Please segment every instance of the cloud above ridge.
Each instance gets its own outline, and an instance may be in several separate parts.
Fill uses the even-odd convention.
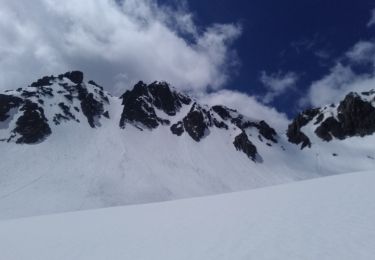
[[[300,102],[301,106],[312,106],[316,107],[332,103],[336,103],[343,99],[348,93],[353,91],[356,92],[367,91],[375,88],[375,41],[371,40],[372,41],[359,41],[338,60],[335,65],[331,68],[329,73],[320,79],[312,83],[309,89],[307,96],[301,99]],[[367,68],[366,71],[358,71],[357,66]]]
[[[289,91],[294,88],[299,78],[297,74],[293,72],[284,73],[280,72],[269,74],[267,72],[263,71],[262,70],[260,78],[260,81],[267,90],[267,92],[262,99],[263,103],[267,104],[271,103],[274,99],[280,96],[286,92]]]
[[[199,97],[199,100],[203,103],[211,106],[218,105],[224,105],[230,108],[238,110],[239,112],[248,117],[255,120],[264,120],[272,126],[280,134],[284,134],[290,121],[285,113],[281,113],[274,108],[265,105],[260,102],[254,97],[241,92],[230,90],[224,89],[208,94],[204,94]]]
[[[112,93],[119,94],[139,80],[150,82],[156,80],[165,80],[183,90],[194,90],[219,89],[229,80],[232,69],[238,65],[236,53],[231,49],[231,45],[241,33],[241,27],[235,24],[214,24],[205,28],[199,28],[195,23],[192,15],[183,3],[176,7],[162,6],[151,0],[123,0],[120,4],[114,0],[77,0],[38,0],[32,1],[21,0],[17,1],[1,1],[0,9],[0,89],[10,89],[25,85],[41,76],[77,69],[82,70],[91,78],[106,86]]]

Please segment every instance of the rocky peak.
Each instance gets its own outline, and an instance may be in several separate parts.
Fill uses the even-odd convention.
[[[161,111],[165,113],[166,117],[175,115],[179,111],[183,104],[188,105],[192,101],[189,97],[172,90],[168,84],[164,82],[155,82],[149,85],[147,85],[141,81],[135,85],[133,89],[125,92],[121,97],[122,99],[123,111],[120,122],[120,127],[124,128],[126,123],[132,124],[140,129],[147,128],[152,129],[156,128],[160,125],[169,125],[170,121],[157,115],[157,111]]]
[[[326,141],[330,141],[334,138],[343,139],[354,136],[364,136],[373,134],[375,131],[375,109],[371,102],[361,97],[361,95],[352,92],[347,95],[343,101],[341,101],[337,109],[337,117],[332,116],[325,119],[316,130],[315,133],[321,138]],[[365,92],[369,96],[372,92]]]
[[[71,121],[79,123],[82,116],[86,118],[89,125],[94,128],[100,125],[100,119],[102,116],[109,117],[108,111],[105,111],[105,106],[109,104],[108,94],[103,91],[103,88],[96,84],[87,83],[83,82],[84,77],[82,72],[78,71],[74,71],[56,76],[45,76],[30,84],[28,87],[6,92],[0,95],[0,123],[4,128],[5,123],[8,130],[0,132],[0,140],[9,142],[14,140],[15,142],[29,144],[37,143],[48,137],[53,131],[53,125],[59,125]]]
[[[154,82],[148,85],[140,80],[132,89],[127,91],[121,96],[122,102],[122,111],[120,122],[110,122],[115,125],[119,124],[122,129],[130,125],[142,130],[153,130],[159,127],[163,127],[172,134],[178,136],[186,135],[196,142],[204,142],[204,138],[209,138],[213,131],[216,131],[233,143],[233,148],[243,153],[253,161],[258,157],[258,150],[254,143],[263,143],[268,146],[278,141],[277,132],[264,121],[252,120],[242,115],[238,111],[219,105],[211,107],[201,104],[189,96],[178,91],[165,82]],[[28,87],[15,90],[0,95],[0,129],[7,129],[7,131],[0,131],[0,140],[4,141],[28,144],[33,144],[41,142],[53,134],[54,130],[58,127],[69,124],[87,124],[92,128],[99,128],[104,117],[110,119],[109,109],[110,103],[110,95],[104,91],[102,87],[93,81],[85,82],[83,73],[79,71],[73,71],[55,76],[45,76],[32,83]]]
[[[307,146],[311,147],[311,143],[309,137],[305,134],[301,128],[308,125],[313,128],[315,128],[314,133],[321,139],[328,142],[335,138],[341,140],[349,137],[358,136],[364,137],[364,136],[373,134],[375,131],[375,108],[373,105],[375,98],[375,91],[371,91],[358,93],[351,92],[337,105],[333,104],[329,106],[307,110],[299,115],[297,117],[289,126],[287,134],[290,142],[297,144],[301,144],[301,149]]]

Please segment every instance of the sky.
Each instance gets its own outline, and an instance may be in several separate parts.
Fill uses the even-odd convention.
[[[274,121],[281,126],[303,109],[340,101],[348,92],[367,90],[375,87],[375,2],[368,0],[251,0],[218,0],[214,1],[200,0],[84,0],[80,1],[70,0],[0,1],[0,89],[12,89],[29,84],[41,76],[55,74],[71,70],[82,70],[88,78],[95,80],[112,93],[118,95],[129,89],[139,80],[151,83],[156,80],[166,80],[178,89],[191,93],[207,103],[221,103],[238,109],[250,116]]]

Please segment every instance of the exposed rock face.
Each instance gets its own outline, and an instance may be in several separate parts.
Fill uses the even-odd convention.
[[[120,122],[120,127],[124,128],[126,123],[130,123],[141,129],[145,127],[151,129],[157,128],[160,124],[165,125],[169,125],[170,121],[157,116],[155,108],[162,111],[169,116],[174,116],[179,111],[183,104],[190,105],[191,99],[183,95],[171,90],[168,84],[163,82],[159,83],[155,82],[149,85],[144,84],[143,82],[139,82],[134,86],[133,90],[125,92],[121,97],[123,101],[122,103],[124,107]]]
[[[188,106],[192,102],[191,98],[173,91],[167,83],[153,83],[149,85],[139,82],[134,86],[133,90],[125,92],[122,96],[123,111],[120,122],[120,127],[124,128],[127,123],[131,124],[142,130],[146,128],[153,130],[161,125],[169,125],[171,118],[177,114],[183,106]],[[239,128],[246,134],[245,129],[255,128],[264,139],[277,143],[277,132],[264,121],[251,121],[240,114],[235,110],[219,105],[211,107],[201,106],[196,102],[191,105],[188,113],[181,120],[173,122],[170,128],[171,133],[175,135],[180,136],[187,133],[194,141],[199,142],[206,136],[210,135],[210,129],[214,127],[229,131],[230,126]],[[247,153],[255,150],[248,148],[252,146],[247,143],[240,150],[237,146],[236,149]],[[167,118],[162,118],[162,112],[165,114]]]
[[[180,121],[178,122],[177,123],[172,125],[171,128],[171,132],[176,135],[179,136],[181,136],[184,132],[184,130],[183,123]]]
[[[98,124],[95,120],[96,118],[100,118],[100,117],[104,112],[104,110],[103,103],[95,99],[93,93],[88,93],[87,89],[81,88],[83,87],[79,86],[79,95],[78,97],[81,102],[81,108],[83,113],[87,118],[89,125],[93,128],[94,128],[99,125]]]
[[[138,82],[134,87],[132,91],[128,91],[121,96],[122,100],[122,103],[124,107],[120,122],[120,127],[124,128],[126,122],[131,123],[141,129],[145,127],[152,129],[158,127],[160,123],[165,122],[157,116],[155,110],[152,105],[152,99],[149,95],[147,85],[142,82]]]
[[[205,135],[208,130],[209,132],[209,128],[212,124],[211,121],[211,117],[208,111],[207,111],[201,107],[196,103],[192,106],[192,107],[188,114],[184,117],[183,122],[184,128],[187,132],[195,141],[199,142]]]
[[[326,141],[329,141],[333,139],[333,137],[340,139],[344,139],[348,137],[357,136],[364,136],[373,134],[375,131],[375,109],[370,102],[364,101],[359,95],[354,93],[349,93],[345,98],[339,105],[337,109],[337,119],[330,117],[324,120],[316,130],[315,133],[321,138]]]
[[[260,121],[259,124],[255,125],[257,126],[255,127],[259,129],[259,133],[265,138],[275,143],[277,143],[276,137],[277,135],[276,131],[271,127],[264,121]]]
[[[35,103],[31,102],[27,100],[20,110],[23,111],[23,115],[19,117],[16,123],[16,127],[13,131],[21,136],[15,141],[18,143],[29,144],[33,144],[44,140],[47,136],[51,134],[51,130],[47,122],[47,120],[44,114],[44,110]]]
[[[60,79],[61,77],[65,77],[72,81],[73,83],[77,84],[81,84],[83,81],[84,76],[82,72],[80,71],[71,71],[73,72],[68,72],[62,75],[59,75]]]
[[[3,121],[7,120],[9,117],[8,112],[13,108],[19,107],[21,104],[23,100],[20,98],[9,95],[6,95],[0,94],[0,122]]]
[[[242,133],[235,137],[235,139],[233,143],[236,149],[245,153],[248,157],[254,161],[255,161],[257,153],[257,149],[253,143],[248,139],[248,137],[245,132],[242,132]]]
[[[79,71],[74,71],[56,76],[46,76],[39,79],[27,87],[8,91],[6,95],[0,95],[0,122],[9,121],[1,125],[9,131],[2,131],[0,137],[0,141],[15,141],[16,143],[31,144],[37,143],[42,141],[52,133],[50,122],[57,126],[69,121],[73,121],[79,124],[78,116],[84,115],[87,119],[88,123],[91,127],[96,127],[100,125],[100,120],[101,116],[109,118],[108,111],[104,112],[105,105],[110,103],[107,95],[100,86],[95,83],[90,85],[83,82],[83,73]],[[10,119],[10,110],[14,108],[21,108],[15,111]],[[45,114],[46,111],[50,112]],[[12,95],[7,94],[12,93]]]
[[[322,139],[326,141],[331,141],[332,139],[332,135],[340,139],[344,139],[346,137],[343,134],[340,123],[333,117],[329,117],[321,123],[319,127],[315,130],[316,135],[320,137]]]
[[[319,113],[319,109],[309,109],[298,115],[296,119],[288,126],[287,135],[289,142],[293,143],[298,145],[301,144],[301,149],[302,149],[306,147],[311,147],[311,142],[309,138],[301,131],[301,128],[306,125]]]
[[[187,105],[191,102],[190,98],[179,95],[175,92],[172,92],[168,84],[164,82],[160,83],[154,82],[148,86],[149,91],[152,97],[152,104],[157,108],[163,111],[167,114],[171,116],[177,115],[175,114],[181,107],[183,103]]]
[[[54,83],[51,82],[56,79],[55,78],[54,76],[46,76],[42,78],[37,80],[37,81],[32,83],[31,86],[32,87],[39,87],[50,86]]]
[[[322,108],[309,109],[297,116],[297,117],[289,126],[287,134],[290,142],[301,145],[302,150],[306,146],[311,147],[310,139],[300,129],[311,122],[311,125],[316,126],[315,133],[321,139],[328,142],[335,138],[341,140],[350,137],[372,135],[375,131],[375,107],[371,104],[375,99],[375,91],[371,91],[359,93],[349,93],[337,106],[333,104]]]
[[[227,107],[217,105],[212,107],[212,110],[216,112],[222,119],[226,120],[230,120],[231,123],[235,125],[243,131],[250,128],[257,128],[259,131],[260,135],[269,140],[275,143],[277,143],[277,134],[275,130],[271,127],[264,121],[263,120],[258,122],[256,121],[251,121],[245,118],[235,110],[227,108]],[[226,128],[228,127],[221,124],[224,122],[219,122],[214,124],[220,128]]]
[[[237,111],[233,110],[232,110],[225,107],[224,106],[216,105],[217,106],[213,106],[212,109],[215,112],[224,120],[232,119],[231,114],[230,116],[230,111],[235,112]]]
[[[215,128],[225,138],[229,138],[236,150],[243,152],[254,161],[257,155],[257,149],[250,139],[255,137],[257,143],[262,142],[271,147],[271,142],[277,143],[277,132],[264,121],[256,121],[245,117],[235,110],[219,105],[211,107],[200,104],[188,96],[178,92],[164,82],[155,82],[148,85],[139,81],[132,90],[127,91],[121,96],[123,108],[119,124],[122,129],[129,124],[141,130],[147,129],[152,130],[160,126],[170,126],[169,130],[173,135],[180,136],[186,134],[196,142],[200,142],[211,134]],[[0,122],[8,120],[11,108],[20,108],[14,112],[13,119],[9,121],[14,129],[0,132],[0,141],[13,141],[17,143],[34,144],[42,141],[52,134],[54,127],[59,127],[68,122],[81,123],[80,118],[86,118],[89,126],[93,128],[100,127],[102,118],[112,119],[106,106],[110,104],[109,99],[110,95],[105,92],[102,87],[93,81],[84,82],[84,74],[79,71],[73,71],[56,76],[47,76],[37,80],[28,87],[10,91],[14,95],[0,95]],[[241,133],[232,140],[233,133],[238,133],[240,129]],[[1,126],[9,127],[8,122]]]

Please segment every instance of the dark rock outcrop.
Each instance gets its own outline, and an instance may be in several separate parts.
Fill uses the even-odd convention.
[[[317,109],[310,109],[305,111],[297,116],[297,118],[288,126],[287,135],[289,142],[293,143],[298,145],[301,144],[301,149],[303,149],[308,146],[309,147],[311,147],[311,142],[309,138],[301,131],[301,128],[309,123],[315,116],[319,114],[319,109],[315,108]]]
[[[68,78],[70,80],[74,83],[77,84],[81,84],[83,82],[83,78],[84,78],[83,72],[79,71],[72,71],[70,72],[66,72],[65,74],[59,75],[59,79],[62,79],[64,77]]]
[[[244,131],[244,130],[249,128],[254,127],[258,129],[260,134],[265,138],[277,144],[277,134],[275,130],[271,127],[264,121],[256,122],[247,120],[240,114],[236,110],[230,109],[223,106],[217,105],[212,107],[212,110],[220,116],[224,120],[229,120],[235,125],[239,128]],[[224,122],[219,122],[214,120],[214,125],[219,128],[229,128]],[[231,115],[231,112],[238,115]]]
[[[0,94],[0,121],[4,121],[8,119],[9,117],[8,112],[13,108],[19,107],[22,103],[24,101],[20,98],[13,96]]]
[[[81,108],[83,113],[86,117],[90,126],[94,129],[97,125],[96,118],[100,118],[100,117],[104,112],[104,110],[103,103],[95,99],[93,94],[92,93],[88,93],[86,89],[82,88],[80,88],[79,93],[79,98],[81,102]]]
[[[183,122],[184,128],[189,135],[196,141],[199,142],[205,135],[211,125],[211,118],[207,110],[201,108],[196,102],[192,107],[188,114],[184,117]]]
[[[223,120],[227,120],[232,118],[230,114],[230,111],[235,112],[235,110],[231,110],[223,106],[219,105],[216,105],[212,107],[212,110],[218,114]]]
[[[180,120],[178,123],[172,125],[171,128],[170,127],[172,133],[178,136],[181,136],[183,134],[184,130],[183,124]]]
[[[277,134],[275,130],[271,127],[264,121],[262,119],[256,126],[258,129],[260,134],[265,138],[275,143],[277,143],[277,139],[276,138]]]
[[[166,125],[170,124],[169,120],[157,116],[155,108],[162,111],[170,116],[174,116],[179,111],[183,104],[190,104],[191,100],[189,97],[177,93],[171,90],[168,84],[163,82],[155,82],[149,85],[139,81],[134,87],[133,90],[125,92],[121,97],[123,101],[122,103],[124,107],[120,122],[120,127],[124,128],[126,122],[131,123],[141,129],[144,127],[151,129],[157,128],[161,124]]]
[[[187,97],[181,98],[179,97],[181,96],[174,92],[172,92],[168,84],[164,82],[158,83],[160,82],[154,82],[148,86],[148,89],[152,97],[152,104],[157,108],[163,111],[167,114],[171,116],[177,115],[176,114],[182,106],[182,103],[186,104],[190,104],[191,100]]]
[[[375,131],[375,109],[370,102],[364,101],[359,95],[354,93],[349,93],[342,102],[341,101],[337,109],[337,118],[330,117],[324,120],[316,130],[315,133],[321,138],[326,141],[329,141],[333,139],[333,137],[340,139],[344,139],[348,137],[357,136],[364,136],[373,134]],[[371,95],[371,92],[365,92],[365,94]]]
[[[147,85],[142,82],[138,82],[131,91],[127,91],[121,96],[122,100],[122,104],[124,107],[120,121],[120,127],[124,128],[126,122],[132,123],[137,126],[139,123],[144,126],[151,129],[158,127],[160,122],[162,121],[156,114],[155,110],[152,106],[152,100],[148,93]]]
[[[45,117],[43,108],[39,107],[38,104],[32,102],[27,100],[20,110],[23,111],[23,115],[19,117],[16,123],[16,127],[13,131],[21,136],[16,141],[17,143],[26,144],[34,144],[43,140],[49,135],[51,134],[51,130],[48,124],[46,117]]]
[[[233,143],[236,149],[245,153],[248,157],[254,161],[256,160],[257,150],[256,146],[249,140],[247,134],[244,132],[242,132],[242,133],[235,137],[235,139]]]
[[[37,80],[37,81],[32,83],[31,86],[32,87],[37,87],[50,86],[54,83],[51,81],[55,80],[55,77],[53,76],[46,76],[42,78]]]

